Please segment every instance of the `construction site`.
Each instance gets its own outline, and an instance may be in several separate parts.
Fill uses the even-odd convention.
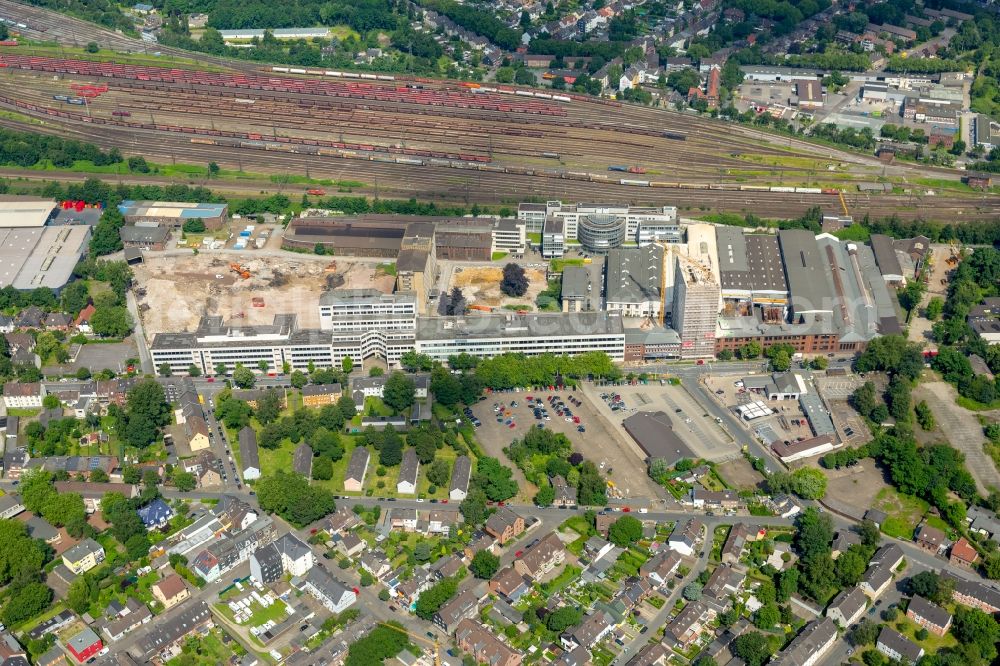
[[[147,255],[144,262],[134,267],[136,283],[143,286],[136,290],[145,332],[150,338],[158,332],[195,330],[202,315],[214,315],[251,325],[269,325],[276,314],[296,313],[301,328],[319,328],[318,304],[320,294],[332,288],[374,288],[386,293],[392,291],[396,279],[372,262],[332,260],[328,257],[294,256],[246,258],[234,263],[231,257],[203,253],[183,257]]]
[[[545,271],[535,268],[529,268],[524,271],[529,283],[527,292],[519,297],[511,297],[502,293],[500,288],[503,272],[501,266],[456,266],[449,284],[446,291],[458,286],[462,290],[471,311],[491,312],[497,309],[519,309],[534,310],[536,297],[548,287]]]

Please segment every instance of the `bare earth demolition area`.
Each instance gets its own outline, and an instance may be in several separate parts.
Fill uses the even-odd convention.
[[[531,310],[535,309],[534,303],[538,295],[547,288],[547,284],[544,271],[536,269],[525,269],[525,275],[529,282],[528,291],[522,297],[508,297],[500,291],[500,285],[503,275],[502,268],[493,266],[475,267],[459,266],[455,268],[450,288],[456,286],[462,289],[467,302],[473,306],[481,306],[493,308],[508,306],[525,305]]]
[[[300,328],[319,328],[318,301],[323,291],[336,288],[354,289],[373,288],[385,293],[391,292],[395,278],[379,269],[374,262],[369,263],[305,257],[260,257],[232,255],[221,256],[203,253],[185,257],[161,257],[147,255],[143,264],[135,266],[136,283],[143,286],[137,293],[146,334],[150,337],[160,332],[192,331],[197,327],[201,316],[220,315],[227,322],[261,325],[271,324],[275,314],[296,313]]]

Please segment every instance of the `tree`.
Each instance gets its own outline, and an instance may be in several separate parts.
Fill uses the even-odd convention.
[[[89,477],[89,481],[96,483],[107,483],[110,478],[108,474],[105,470],[100,468],[97,468],[90,472]]]
[[[220,168],[218,164],[214,161],[208,163],[207,173],[210,178],[214,178],[218,176],[220,172]]]
[[[750,631],[741,635],[734,639],[732,651],[735,656],[741,659],[749,666],[762,666],[767,659],[772,655],[766,637],[762,634],[756,631]]]
[[[95,334],[103,337],[122,338],[130,334],[134,326],[131,316],[126,308],[122,306],[104,307],[97,307],[90,319],[91,328]]]
[[[755,627],[762,630],[768,630],[775,626],[780,620],[780,611],[775,603],[762,605],[754,614],[753,621]]]
[[[262,425],[274,422],[280,414],[281,408],[281,397],[275,389],[270,389],[257,399],[257,407],[254,414]]]
[[[520,265],[513,263],[507,263],[503,269],[503,276],[500,284],[500,288],[503,293],[512,297],[519,297],[524,295],[527,291],[529,283],[524,270]]]
[[[496,458],[486,456],[479,459],[476,465],[476,472],[472,480],[474,486],[481,489],[490,501],[503,501],[509,499],[517,494],[518,486],[516,482],[512,480],[512,469],[501,464]]]
[[[857,647],[867,645],[871,645],[875,643],[881,630],[881,626],[876,622],[870,619],[865,618],[848,633],[848,639],[853,646]]]
[[[88,53],[99,53],[100,48],[97,42],[92,41],[88,42],[85,48]]]
[[[461,502],[459,509],[466,523],[475,526],[481,525],[485,520],[487,512],[487,499],[485,494],[481,489],[472,488],[465,499]]]
[[[398,413],[402,413],[413,405],[415,398],[415,384],[412,378],[400,372],[393,372],[385,382],[382,401],[387,405],[392,408]]]
[[[52,590],[42,583],[38,582],[30,582],[15,589],[0,612],[0,617],[5,625],[10,626],[16,625],[43,612],[50,605],[52,598]]]
[[[342,360],[341,364],[342,370],[345,374],[350,374],[353,369],[353,360],[350,356],[345,356]]]
[[[430,621],[438,609],[453,597],[457,591],[457,579],[452,577],[444,579],[438,583],[421,593],[418,597],[414,612],[422,619]]]
[[[178,467],[174,471],[171,477],[172,482],[179,491],[184,492],[188,492],[194,489],[197,485],[197,480],[194,474],[184,471]]]
[[[583,613],[579,608],[572,606],[563,606],[550,613],[546,619],[546,625],[549,630],[558,633],[562,633],[567,629],[580,623],[583,617]]]
[[[51,394],[47,394],[43,399],[43,408],[47,410],[53,410],[61,408],[61,403],[57,395]]]
[[[861,543],[868,549],[874,549],[879,545],[881,538],[880,531],[877,525],[872,520],[866,519],[859,524],[858,531],[861,539]]]
[[[330,480],[333,475],[333,465],[330,458],[323,456],[314,459],[312,467],[312,478],[316,480]]]
[[[427,469],[426,474],[429,482],[438,486],[444,486],[450,479],[450,468],[447,461],[440,459],[435,459]]]
[[[253,411],[249,404],[245,401],[232,398],[230,393],[227,392],[219,396],[216,400],[216,417],[225,424],[226,427],[232,429],[240,429],[249,424]]]
[[[248,389],[253,388],[256,378],[253,371],[239,363],[237,363],[233,372],[233,383],[238,387],[242,389]]]
[[[34,575],[40,571],[46,559],[46,554],[41,544],[29,536],[25,524],[19,521],[11,520],[0,520],[0,584],[6,585],[16,578],[20,580]]]
[[[464,314],[466,309],[466,302],[462,289],[455,285],[448,296],[445,308],[445,314],[451,316]]]
[[[926,318],[932,321],[937,321],[942,315],[944,308],[944,301],[941,297],[935,296],[929,300],[925,310],[925,314]]]
[[[332,493],[320,486],[311,486],[305,478],[300,475],[279,470],[275,475],[263,478],[256,483],[257,500],[262,509],[279,515],[296,526],[304,526],[334,512],[336,508]]]
[[[682,591],[684,598],[690,601],[697,601],[701,598],[703,591],[702,584],[696,581],[694,581],[685,585]]]
[[[182,226],[182,231],[185,233],[190,233],[199,234],[205,232],[206,228],[203,220],[196,218],[192,218],[185,220]]]
[[[541,486],[533,499],[534,503],[538,506],[543,507],[551,506],[555,498],[555,490],[550,484]]]
[[[67,594],[66,602],[69,607],[77,613],[81,615],[89,610],[92,585],[91,579],[88,575],[84,574],[73,580],[68,589]]]
[[[387,467],[395,466],[400,464],[402,460],[402,440],[397,436],[384,440],[380,453],[380,464]]]
[[[955,614],[953,632],[960,643],[971,645],[977,648],[983,660],[988,663],[997,657],[996,643],[1000,638],[1000,626],[992,616],[978,609],[973,609],[957,606]]]
[[[862,548],[855,546],[851,546],[836,559],[835,564],[837,578],[842,587],[849,587],[857,584],[863,576],[868,564],[868,559],[865,555]]]
[[[344,449],[339,436],[337,432],[329,430],[324,427],[321,427],[316,429],[309,439],[310,446],[316,456],[327,459],[331,462],[339,461],[344,456]]]
[[[290,376],[290,382],[293,388],[300,389],[304,387],[308,382],[308,377],[300,370],[293,370]]]
[[[477,552],[474,556],[470,564],[470,570],[476,578],[485,579],[491,578],[499,568],[500,564],[499,557],[488,550],[484,549]]]
[[[637,519],[630,516],[624,516],[612,523],[609,529],[609,540],[617,546],[626,548],[637,541],[642,537],[642,523]]]

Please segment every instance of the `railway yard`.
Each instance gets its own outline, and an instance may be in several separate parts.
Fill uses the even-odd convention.
[[[132,65],[21,54],[16,48],[0,49],[0,106],[43,121],[29,125],[15,117],[0,119],[0,125],[74,137],[162,163],[218,164],[235,170],[363,181],[362,194],[472,203],[512,203],[531,199],[602,200],[621,203],[675,205],[684,210],[747,212],[770,217],[793,217],[816,205],[835,212],[947,219],[983,219],[1000,215],[1000,197],[905,185],[922,177],[957,180],[960,173],[898,164],[888,167],[871,158],[768,134],[735,124],[673,112],[588,98],[496,86],[398,78],[388,75],[273,68],[240,62],[226,72]],[[876,181],[885,174],[898,182],[894,193],[876,195],[856,191],[856,183]],[[0,0],[0,13],[22,12],[30,25],[41,26],[45,12]],[[47,37],[59,39],[54,27],[46,27]]]

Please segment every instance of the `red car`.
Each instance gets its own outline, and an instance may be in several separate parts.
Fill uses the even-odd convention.
[[[622,508],[622,510],[623,512],[628,513],[631,511],[630,507],[626,506]]]
[[[515,552],[515,557],[521,557],[523,553],[523,551],[519,550]]]

